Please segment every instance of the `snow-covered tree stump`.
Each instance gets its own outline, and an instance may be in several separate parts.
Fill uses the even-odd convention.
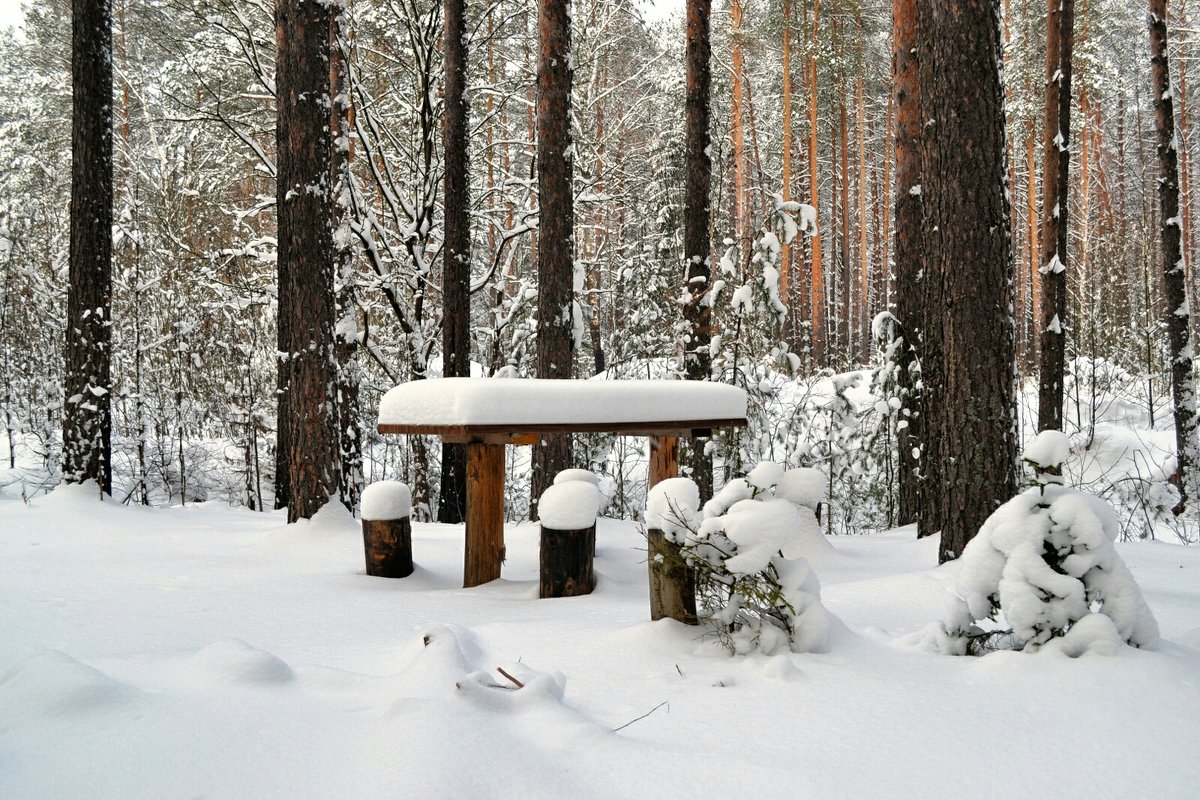
[[[595,588],[594,561],[596,518],[600,504],[600,492],[592,482],[580,480],[569,480],[551,486],[542,494],[538,507],[541,526],[539,597],[544,598],[568,597],[589,594]]]
[[[670,618],[691,625],[698,624],[695,593],[695,576],[682,555],[681,546],[690,526],[694,525],[699,511],[699,492],[695,482],[685,478],[664,478],[652,486],[647,499],[647,527],[650,610],[651,620]]]
[[[556,485],[572,481],[582,481],[590,484],[594,486],[599,490],[600,486],[600,479],[595,473],[590,470],[575,468],[560,471],[554,478],[553,484]],[[593,543],[592,556],[595,557],[595,538],[593,535]]]
[[[411,524],[411,492],[406,484],[396,481],[381,481],[368,486],[362,493],[360,511],[364,540],[366,568],[367,575],[391,578],[402,578],[411,575],[414,570],[412,555]]]

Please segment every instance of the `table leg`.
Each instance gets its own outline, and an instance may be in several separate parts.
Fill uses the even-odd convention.
[[[500,444],[468,443],[467,473],[466,532],[464,573],[464,587],[476,586],[499,578],[505,551],[504,540],[504,488],[505,446]]]
[[[665,479],[679,476],[678,449],[678,438],[673,436],[651,436],[650,441],[650,466],[649,485],[652,486]]]
[[[668,540],[662,530],[651,529],[647,531],[650,610],[651,619],[656,620],[668,617],[690,625],[697,625],[697,615],[693,571],[686,565],[679,545]],[[650,438],[650,466],[649,485],[653,486],[660,481],[678,476],[678,439],[670,436],[655,436]]]

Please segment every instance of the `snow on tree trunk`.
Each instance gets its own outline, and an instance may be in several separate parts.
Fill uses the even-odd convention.
[[[711,0],[689,0],[687,7],[686,91],[685,112],[686,135],[684,208],[683,215],[684,277],[688,300],[682,311],[687,324],[683,346],[685,376],[690,380],[707,380],[711,377],[712,357],[710,347],[713,335],[711,281],[710,200],[712,166],[710,124],[710,28]],[[712,491],[712,462],[702,440],[691,439],[687,452],[693,477],[707,496]]]
[[[111,456],[111,383],[112,207],[113,163],[112,159],[113,89],[111,0],[74,0],[72,18],[72,167],[69,262],[65,363],[65,403],[63,415],[63,479],[70,484],[94,479],[104,493],[112,493]]]
[[[539,0],[539,37],[537,115],[537,161],[539,205],[537,375],[542,378],[567,379],[572,378],[573,352],[574,263],[572,174],[574,154],[570,128],[571,94],[573,71],[571,44],[571,0]],[[534,446],[532,497],[539,498],[558,472],[571,466],[571,442],[569,434],[547,434]]]
[[[311,517],[337,492],[339,478],[334,339],[334,248],[332,227],[336,216],[331,182],[334,146],[330,120],[330,47],[338,4],[281,0],[277,6],[277,194],[280,318],[289,348],[279,355],[283,390],[280,410],[286,436],[279,444],[287,468],[288,522]]]
[[[468,144],[469,109],[466,92],[467,74],[467,33],[465,0],[444,0],[444,47],[445,67],[443,141],[445,161],[444,194],[445,241],[443,245],[443,376],[448,377],[470,377],[470,306],[471,246]],[[443,444],[438,520],[444,523],[460,523],[464,518],[466,491],[466,446],[459,444]]]
[[[363,474],[362,468],[363,448],[359,400],[360,396],[361,368],[358,351],[357,294],[351,226],[353,179],[351,168],[351,115],[353,111],[348,80],[349,64],[348,18],[344,8],[335,16],[330,67],[331,91],[330,123],[334,138],[333,179],[337,224],[334,236],[336,275],[335,302],[336,323],[334,344],[337,374],[337,405],[336,409],[339,462],[339,497],[348,510],[353,511],[362,492]]]
[[[897,379],[903,396],[907,398],[907,428],[897,434],[898,466],[898,497],[897,524],[904,525],[916,521],[919,509],[919,458],[923,424],[920,394],[915,388],[919,379],[921,322],[921,231],[920,144],[921,128],[917,53],[916,0],[893,0],[893,85],[896,119],[894,152],[896,169],[894,272],[896,301],[895,314],[903,341],[898,348]],[[927,535],[937,530],[922,529],[919,535]]]
[[[1066,273],[1068,254],[1069,164],[1072,58],[1074,35],[1074,0],[1048,0],[1043,143],[1043,186],[1041,251],[1047,263],[1038,267],[1041,275],[1039,401],[1038,430],[1062,430],[1066,328],[1068,316]]]
[[[1165,323],[1169,337],[1177,455],[1177,468],[1173,480],[1180,492],[1180,499],[1175,511],[1178,515],[1186,508],[1189,498],[1196,494],[1194,471],[1197,463],[1197,414],[1193,365],[1193,348],[1190,336],[1190,318],[1186,281],[1186,260],[1181,248],[1181,220],[1179,208],[1179,183],[1177,143],[1168,59],[1166,0],[1150,0],[1151,83],[1154,100],[1158,158],[1160,167],[1159,190],[1162,260],[1167,310]]]

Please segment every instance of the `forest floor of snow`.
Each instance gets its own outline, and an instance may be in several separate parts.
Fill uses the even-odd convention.
[[[414,524],[415,575],[399,581],[365,576],[359,524],[339,508],[326,508],[315,520],[286,527],[281,517],[213,504],[153,509],[105,503],[76,486],[31,500],[0,496],[0,798],[642,798],[655,797],[920,798],[1191,798],[1200,778],[1200,548],[1152,541],[1119,545],[1161,626],[1163,641],[1153,652],[1124,647],[1116,656],[1002,652],[979,658],[937,656],[896,641],[938,619],[957,565],[935,567],[937,542],[917,539],[911,529],[832,540],[836,552],[814,560],[827,608],[843,622],[827,655],[731,656],[700,629],[648,618],[645,542],[634,522],[600,520],[594,594],[550,601],[537,599],[537,526],[509,525],[503,580],[462,590],[462,527]]]

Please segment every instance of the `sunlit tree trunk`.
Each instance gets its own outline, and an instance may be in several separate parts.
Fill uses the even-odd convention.
[[[809,86],[809,109],[808,166],[809,175],[810,205],[819,215],[818,124],[818,67],[817,56],[819,41],[820,0],[814,0],[809,46],[808,82]],[[811,248],[811,355],[815,365],[824,366],[828,360],[828,350],[825,283],[822,248],[823,237],[818,229],[810,236]]]

